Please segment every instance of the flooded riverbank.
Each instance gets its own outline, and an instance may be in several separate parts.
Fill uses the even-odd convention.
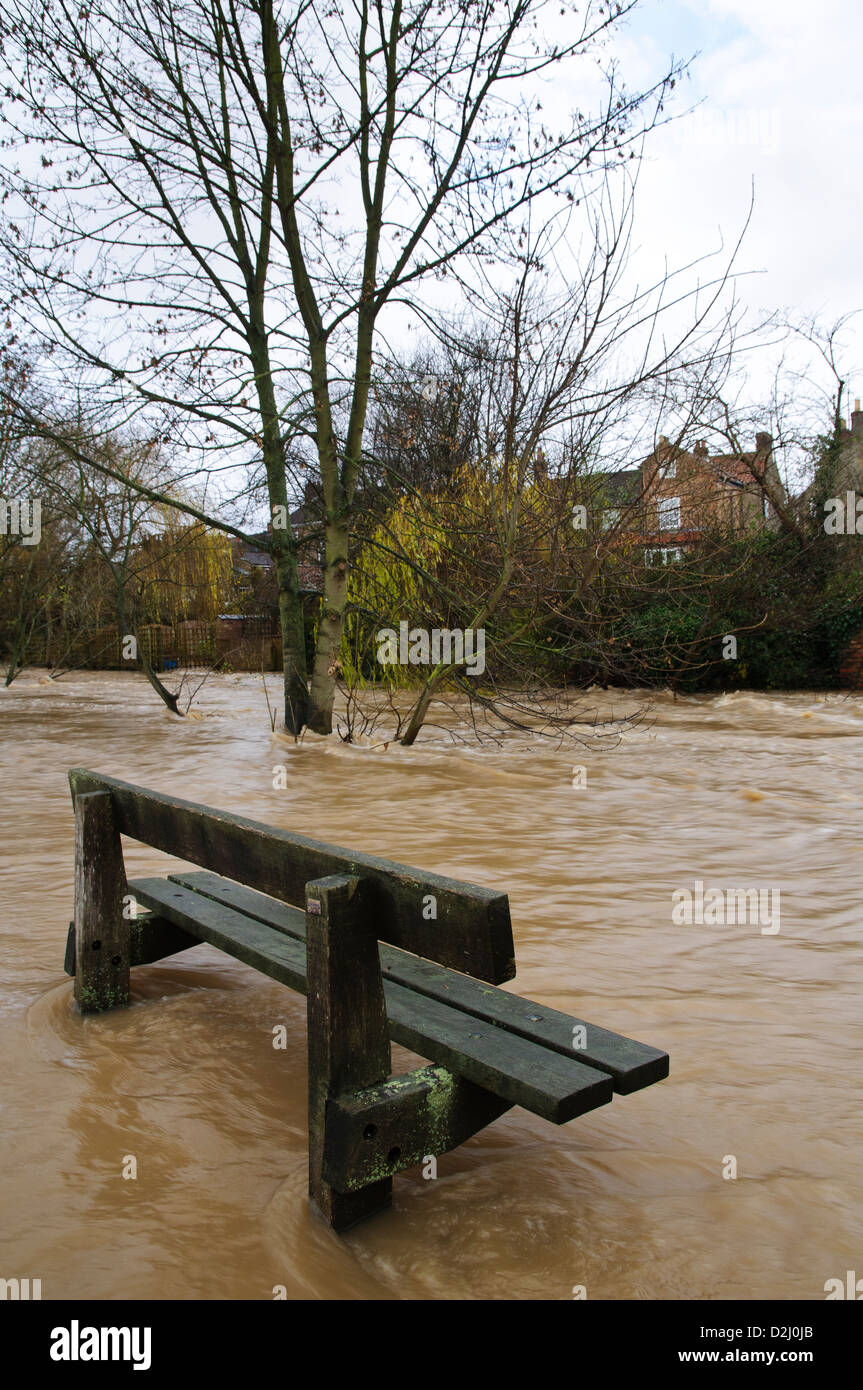
[[[861,916],[863,877],[863,695],[742,695],[678,698],[606,692],[588,699],[602,716],[649,704],[650,714],[611,751],[557,746],[516,733],[477,748],[465,722],[455,745],[444,727],[426,731],[414,749],[350,747],[335,739],[293,743],[272,735],[260,676],[220,676],[204,685],[192,720],[176,721],[133,676],[75,673],[53,683],[30,671],[1,695],[4,876],[0,978],[2,1227],[0,1277],[41,1278],[44,1298],[269,1298],[280,1284],[291,1298],[567,1298],[582,1284],[589,1298],[824,1298],[824,1281],[863,1267],[860,1066],[863,1038]],[[62,963],[73,890],[73,824],[65,772],[77,765],[510,893],[520,993],[670,1052],[671,1078],[558,1129],[517,1109],[439,1163],[436,1181],[416,1170],[395,1180],[394,1210],[339,1238],[317,1219],[306,1201],[305,1000],[206,946],[133,973],[133,1007],[103,1016],[77,1016]],[[674,922],[673,895],[696,885],[772,891],[781,895],[781,924],[775,933],[754,922]],[[128,873],[165,872],[170,861],[141,845],[127,847]],[[274,1025],[286,1025],[288,1050],[273,1050]],[[399,1071],[416,1060],[394,1048]],[[122,1177],[133,1155],[138,1177]]]

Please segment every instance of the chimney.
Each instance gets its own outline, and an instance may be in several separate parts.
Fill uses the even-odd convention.
[[[692,452],[699,461],[702,461],[708,457],[708,448],[705,440],[699,440],[696,443]]]
[[[548,477],[548,466],[546,457],[542,448],[539,448],[536,452],[534,459],[533,466],[534,479],[536,483],[542,483],[547,481]]]
[[[855,407],[851,417],[851,429],[852,437],[856,439],[863,439],[863,411],[861,411],[859,398],[854,403]]]
[[[769,456],[772,450],[773,442],[773,437],[769,432],[761,431],[756,433],[755,444],[756,442],[756,455],[765,456]]]

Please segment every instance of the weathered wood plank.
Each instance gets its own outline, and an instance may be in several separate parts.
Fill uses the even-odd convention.
[[[128,922],[129,934],[129,967],[153,963],[200,944],[198,939],[169,922],[152,914],[143,914]],[[64,966],[66,973],[74,977],[76,970],[76,948],[75,929],[74,922],[69,925]]]
[[[81,1013],[97,1012],[129,1004],[129,925],[123,916],[124,897],[127,890],[120,834],[112,798],[108,791],[94,791],[77,797],[75,805],[75,975],[74,996]]]
[[[306,940],[306,915],[304,910],[286,903],[209,871],[180,872],[169,873],[166,879],[170,882],[179,884],[202,896],[230,907],[283,933],[301,940]],[[399,952],[399,948],[384,946],[383,951]]]
[[[350,851],[215,809],[170,797],[80,768],[68,773],[73,798],[99,790],[110,790],[120,832],[174,856],[222,873],[284,902],[302,905],[307,881],[344,872],[368,880],[370,909],[375,914],[379,939],[497,984],[515,975],[514,947],[507,895],[368,855]],[[427,920],[423,911],[428,899],[434,899],[436,919]]]
[[[401,1044],[487,1089],[559,1125],[612,1100],[613,1088],[611,1077],[580,1062],[567,1058],[431,998],[385,980],[384,987],[391,1021],[395,1022],[394,996],[399,1001],[398,1028],[391,1035]]]
[[[334,1097],[328,1111],[323,1167],[324,1178],[338,1191],[350,1191],[379,1176],[390,1176],[455,1148],[511,1108],[510,1103],[440,1067],[426,1067],[361,1090],[355,1095]]]
[[[164,878],[130,880],[129,888],[139,902],[157,915],[192,935],[199,942],[206,942],[296,991],[306,994],[306,956],[305,943],[289,935],[277,932],[231,909],[204,899]]]
[[[630,1094],[666,1077],[669,1071],[669,1055],[657,1049],[517,995],[480,982],[416,957],[404,956],[397,961],[395,949],[382,947],[382,970],[385,979],[396,979],[418,992],[447,1003],[478,1019],[498,1026],[564,1056],[572,1057],[609,1075],[618,1094]]]
[[[140,915],[130,922],[130,965],[135,966],[153,963],[199,945],[199,939],[156,914]]]
[[[563,1056],[392,981],[383,982],[390,1038],[516,1105],[520,1105],[559,1125],[613,1099],[611,1077],[574,1059]],[[298,938],[279,931],[173,882],[158,878],[134,880],[129,886],[138,901],[162,916],[302,994],[306,992],[305,943]]]
[[[612,1076],[616,1093],[630,1094],[668,1076],[670,1060],[665,1052],[469,977],[385,944],[379,950],[384,977],[451,1005],[566,1056],[573,1057]],[[209,872],[170,875],[172,879],[215,901],[225,903],[281,931],[301,939],[306,931],[304,914],[275,899]]]
[[[323,1160],[330,1099],[385,1081],[391,1069],[389,1036],[376,939],[370,932],[364,881],[356,876],[341,875],[322,878],[307,885],[307,952],[309,1115],[309,1194],[331,1226],[340,1232],[392,1204],[392,1177],[384,1174],[369,1175],[365,1182],[337,1189],[323,1175]]]

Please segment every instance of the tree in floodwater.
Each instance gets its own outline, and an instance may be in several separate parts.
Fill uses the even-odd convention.
[[[635,183],[620,179],[580,226],[585,252],[564,279],[551,273],[555,255],[572,250],[558,221],[521,237],[524,264],[506,287],[490,279],[472,298],[473,317],[442,328],[437,356],[427,352],[400,371],[393,365],[374,410],[370,472],[391,502],[383,518],[373,509],[349,588],[352,609],[341,666],[349,680],[375,677],[392,687],[418,689],[400,741],[413,744],[438,693],[452,685],[505,718],[505,697],[490,694],[491,670],[498,685],[537,688],[561,663],[547,660],[561,610],[576,608],[587,625],[604,572],[631,515],[623,508],[609,529],[601,529],[602,491],[610,466],[655,433],[671,400],[685,421],[725,374],[739,318],[729,286],[736,249],[705,278],[703,257],[693,284],[686,278],[693,265],[636,286],[627,280]],[[490,674],[466,681],[465,663],[452,643],[419,674],[416,666],[375,667],[375,631],[396,626],[401,618],[411,630],[482,633]],[[564,728],[578,716],[568,703],[558,719],[544,700],[549,727]],[[584,532],[573,531],[577,507],[591,520]],[[532,702],[519,694],[520,719]]]
[[[638,154],[682,68],[673,64],[643,90],[628,92],[603,53],[634,4],[572,4],[567,0],[427,0],[346,6],[265,0],[126,0],[0,0],[0,30],[5,58],[5,314],[35,337],[44,394],[62,404],[81,391],[113,430],[137,416],[207,479],[210,518],[219,523],[218,488],[237,497],[261,486],[269,507],[283,641],[285,727],[329,732],[348,587],[349,547],[377,342],[386,310],[409,306],[431,318],[453,276],[506,258],[533,203],[588,201],[607,173]],[[296,539],[287,523],[296,461],[311,468],[323,498],[324,590],[311,673],[307,668]],[[557,117],[546,113],[568,81],[584,95],[582,109]]]

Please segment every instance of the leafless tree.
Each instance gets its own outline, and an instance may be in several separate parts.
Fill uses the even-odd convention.
[[[533,204],[587,200],[608,170],[637,155],[681,69],[672,64],[649,87],[630,94],[605,56],[607,43],[634,6],[563,0],[421,0],[335,5],[304,0],[0,0],[0,31],[5,59],[5,312],[16,334],[28,331],[37,347],[44,396],[68,406],[74,392],[114,430],[138,416],[207,483],[197,514],[216,524],[238,524],[230,508],[263,489],[270,514],[284,648],[285,725],[329,732],[346,601],[349,543],[378,336],[385,308],[407,305],[433,313],[445,283],[501,257]],[[325,578],[316,654],[308,682],[295,539],[286,519],[303,464],[320,480],[324,506]],[[581,85],[585,108],[555,121],[543,110],[564,80]]]
[[[403,588],[414,595],[412,622],[450,631],[454,627],[483,630],[499,677],[524,678],[531,667],[524,654],[541,662],[534,679],[542,683],[541,656],[532,637],[551,613],[582,605],[610,556],[620,559],[619,539],[630,523],[630,510],[621,506],[615,521],[603,530],[602,500],[615,454],[632,462],[640,440],[653,435],[672,395],[682,427],[725,370],[739,318],[730,284],[737,247],[705,277],[705,260],[684,268],[637,288],[627,284],[634,187],[623,180],[608,184],[583,227],[584,256],[565,276],[556,272],[555,257],[571,248],[558,221],[522,236],[522,265],[506,289],[494,275],[467,296],[474,312],[472,332],[461,319],[449,329],[435,321],[443,352],[441,368],[415,381],[413,405],[400,394],[401,414],[385,413],[384,445],[388,445],[387,470],[403,487],[390,521],[376,522],[364,550],[370,574],[353,587],[360,603],[389,625],[401,596],[394,588],[390,567],[407,574]],[[420,690],[400,741],[414,742],[436,694],[455,678],[466,692],[479,683],[464,680],[454,660],[434,662]],[[434,537],[434,561],[424,562],[422,536]],[[585,528],[574,534],[575,507],[585,511]],[[576,716],[571,709],[558,722],[574,724]],[[424,398],[430,380],[435,390],[430,404]],[[501,697],[485,703],[502,709]],[[375,593],[374,572],[383,578]],[[572,564],[577,535],[578,564]]]

